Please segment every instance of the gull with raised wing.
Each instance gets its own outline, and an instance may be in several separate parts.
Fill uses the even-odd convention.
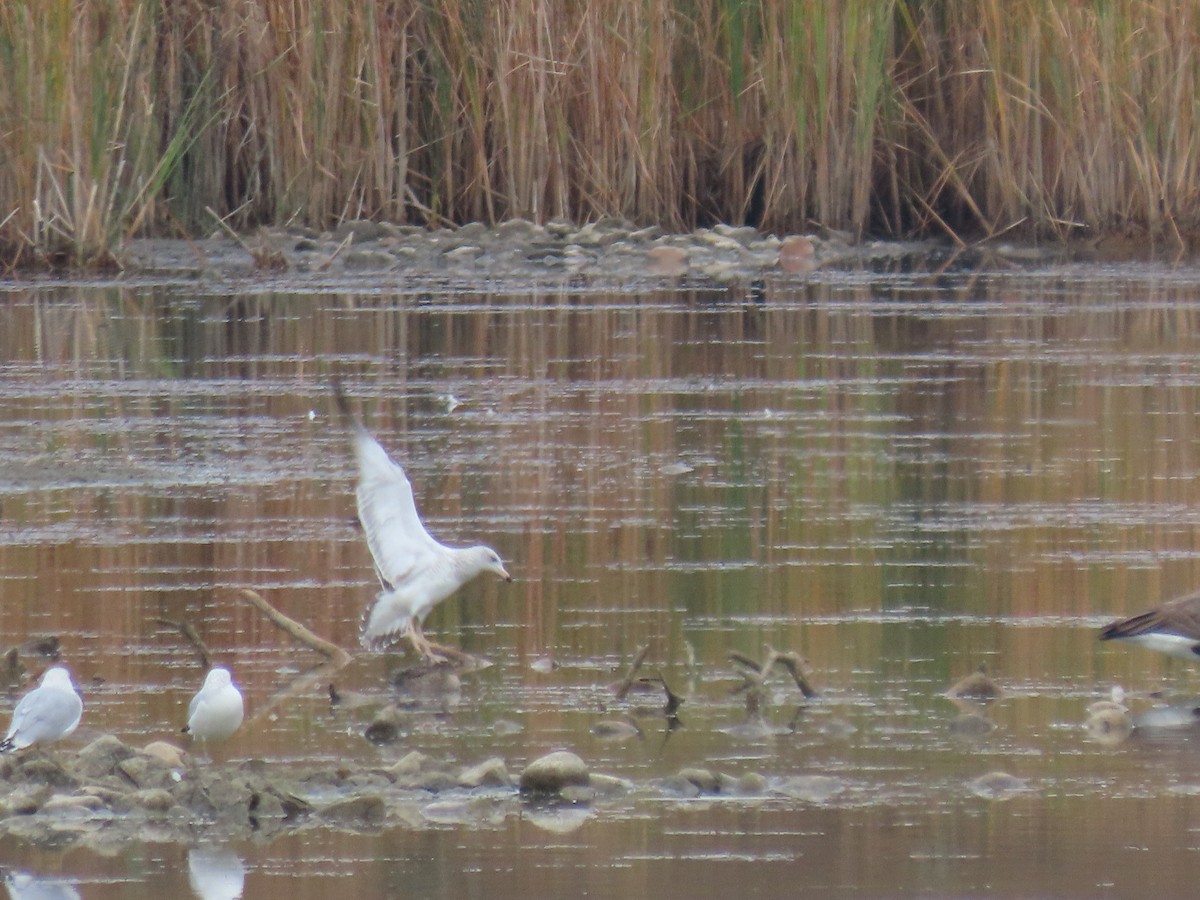
[[[22,749],[35,744],[49,744],[68,736],[75,730],[81,719],[83,704],[65,667],[52,667],[45,672],[38,686],[23,697],[16,706],[8,732],[0,744],[0,753]]]
[[[361,636],[362,644],[374,650],[407,636],[421,656],[438,662],[442,659],[422,632],[422,623],[432,608],[482,573],[489,572],[508,582],[513,581],[496,551],[487,546],[447,547],[434,539],[421,522],[410,483],[402,467],[393,461],[354,415],[338,381],[332,385],[340,411],[351,424],[358,470],[357,509],[382,588],[365,618]]]
[[[181,731],[192,734],[193,738],[204,742],[225,740],[234,734],[242,723],[244,711],[242,694],[233,683],[230,671],[222,667],[214,667],[209,671],[201,688],[190,700],[187,723]]]

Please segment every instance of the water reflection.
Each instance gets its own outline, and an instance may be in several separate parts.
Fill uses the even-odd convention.
[[[188,854],[188,872],[191,889],[199,900],[236,900],[242,896],[245,879],[245,866],[237,853],[228,847],[202,846],[193,847]]]
[[[81,894],[74,884],[61,879],[40,877],[23,871],[6,871],[2,877],[10,900],[79,900]]]
[[[246,853],[254,876],[303,897],[350,876],[360,890],[510,895],[580,891],[580,874],[605,868],[607,893],[743,891],[750,878],[847,893],[1030,892],[1089,897],[1118,883],[1183,889],[1188,882],[1172,854],[1187,858],[1196,730],[1138,726],[1121,742],[1100,742],[1084,728],[1087,707],[1113,684],[1190,696],[1195,686],[1171,661],[1097,645],[1095,627],[1200,584],[1200,279],[1188,271],[819,274],[810,282],[768,282],[756,298],[711,291],[610,294],[226,293],[185,285],[11,289],[0,309],[0,630],[8,643],[55,633],[89,705],[81,741],[108,730],[137,743],[173,735],[200,673],[189,646],[159,620],[192,621],[220,659],[234,661],[246,697],[248,724],[228,742],[230,756],[394,762],[412,749],[467,765],[498,754],[514,769],[548,749],[570,745],[597,768],[649,784],[700,765],[735,779],[759,775],[770,789],[759,799],[654,795],[558,818],[439,805],[416,832],[396,822],[380,836],[290,834]],[[334,643],[355,647],[360,613],[375,593],[370,560],[353,520],[353,465],[326,386],[333,371],[353,386],[373,429],[406,464],[432,531],[458,543],[485,536],[512,565],[513,586],[475,585],[431,614],[431,633],[497,664],[464,680],[456,703],[410,709],[397,702],[397,741],[375,745],[363,737],[398,659],[366,655],[338,674],[336,690],[370,702],[330,706],[327,684],[302,678],[315,664],[236,595],[251,587]],[[689,684],[678,720],[624,718],[607,687],[645,644],[669,685]],[[806,657],[822,695],[804,704],[788,682],[770,683],[750,709],[728,651],[759,658],[764,644]],[[985,710],[955,708],[942,695],[948,683],[985,662],[1006,693]],[[970,785],[1000,771],[1031,788],[1006,794],[1001,814]],[[1132,841],[1103,825],[1114,817],[1139,824]],[[149,864],[142,880],[187,890]],[[603,734],[615,718],[634,729],[621,740]]]

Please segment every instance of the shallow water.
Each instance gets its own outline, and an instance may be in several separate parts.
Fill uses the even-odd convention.
[[[0,644],[57,633],[88,707],[73,748],[106,731],[134,743],[173,735],[202,674],[190,647],[167,621],[191,621],[219,660],[233,664],[252,718],[220,758],[392,762],[413,749],[468,765],[498,754],[512,770],[559,746],[640,786],[624,799],[556,814],[432,806],[422,820],[357,835],[316,828],[192,853],[194,868],[222,871],[251,896],[327,896],[331,889],[454,897],[828,894],[863,896],[1128,896],[1189,891],[1200,837],[1200,733],[1193,727],[1149,728],[1112,747],[1082,730],[1086,706],[1120,682],[1140,713],[1157,690],[1182,705],[1200,693],[1185,666],[1095,641],[1098,625],[1200,585],[1200,271],[1152,266],[1046,268],[998,271],[820,271],[802,281],[770,280],[751,290],[441,292],[429,285],[340,293],[234,284],[7,285],[0,305]],[[316,661],[235,596],[250,587],[333,642],[356,648],[359,615],[376,590],[369,557],[354,521],[352,462],[327,389],[330,374],[340,374],[369,426],[408,469],[430,530],[450,543],[486,538],[510,563],[514,584],[476,583],[431,614],[430,634],[496,663],[465,679],[461,699],[406,714],[401,741],[379,748],[362,737],[370,708],[331,708],[325,686],[301,680]],[[188,895],[188,846],[107,845],[0,848],[0,865],[72,886],[84,897]],[[641,645],[651,645],[647,666],[686,698],[677,728],[651,713],[625,741],[600,740],[591,727],[630,712],[608,689]],[[728,651],[759,656],[765,643],[804,654],[821,696],[807,703],[782,676],[773,680],[761,720],[749,716]],[[687,798],[660,782],[689,765],[767,777],[767,795]],[[941,692],[983,662],[1008,693],[980,718],[965,719]],[[336,676],[338,691],[381,699],[400,654],[363,654]],[[997,769],[1022,779],[1020,790],[993,795],[972,780]]]

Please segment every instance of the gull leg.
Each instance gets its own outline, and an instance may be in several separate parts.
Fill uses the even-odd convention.
[[[420,623],[413,619],[409,626],[408,633],[414,648],[421,657],[433,663],[443,663],[447,661],[445,657],[434,651],[432,644],[424,635]]]

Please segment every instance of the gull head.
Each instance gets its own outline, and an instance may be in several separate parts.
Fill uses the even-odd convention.
[[[480,573],[487,572],[494,574],[506,582],[511,582],[512,578],[505,568],[499,555],[491,548],[484,546],[479,546],[468,549],[470,565]]]
[[[40,682],[41,685],[74,690],[74,686],[68,671],[65,667],[53,667],[45,671]]]
[[[218,690],[231,684],[231,675],[228,669],[221,667],[213,667],[207,675],[201,690]]]

